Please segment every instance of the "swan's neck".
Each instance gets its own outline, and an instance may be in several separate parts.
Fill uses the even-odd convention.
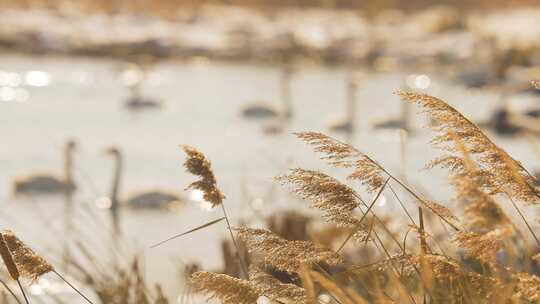
[[[347,85],[347,119],[350,124],[352,127],[352,129],[354,129],[356,113],[356,95],[357,87],[353,80],[349,80],[348,84]]]
[[[281,96],[283,104],[283,114],[284,118],[288,118],[292,117],[292,103],[291,96],[290,83],[291,73],[287,67],[284,67],[281,73],[280,85],[281,87]]]
[[[64,156],[64,171],[65,181],[68,183],[73,183],[73,171],[72,173],[73,165],[73,153],[72,148],[68,147],[65,149]]]
[[[116,154],[115,157],[114,171],[113,182],[111,190],[111,209],[116,210],[118,206],[118,199],[119,189],[121,181],[121,177],[123,164],[122,157],[120,154]]]

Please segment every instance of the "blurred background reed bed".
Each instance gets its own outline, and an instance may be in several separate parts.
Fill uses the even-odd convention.
[[[0,154],[0,253],[4,264],[0,269],[0,303],[116,303],[120,304],[215,303],[540,303],[540,223],[538,216],[540,161],[540,9],[535,1],[194,1],[0,1],[0,113],[2,148]]]

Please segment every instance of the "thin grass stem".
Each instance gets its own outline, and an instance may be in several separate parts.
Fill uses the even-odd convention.
[[[232,230],[227,212],[223,202],[221,202],[220,206],[221,205],[222,209],[230,235],[232,241],[235,247],[238,258],[240,263],[240,267],[246,278],[248,278],[248,272],[247,267],[240,251],[240,249],[235,238],[233,233]]]
[[[382,193],[388,183],[390,179],[391,178],[388,178],[379,190],[372,202],[364,213],[359,221],[354,228],[341,245],[336,252],[339,253],[343,248],[346,244],[358,230],[360,228],[363,221],[370,211]]]
[[[95,304],[88,298],[78,289],[67,280],[59,273],[55,270],[53,270],[54,273],[69,286],[90,304]]]
[[[29,304],[30,303],[25,292],[23,286],[22,288],[22,284],[21,284],[19,279],[16,279],[17,282],[22,294],[26,304]]]
[[[0,282],[13,297],[18,304],[22,304],[22,303],[13,291],[4,281],[0,279]]]

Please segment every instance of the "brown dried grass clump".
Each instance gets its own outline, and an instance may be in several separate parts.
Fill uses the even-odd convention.
[[[25,244],[10,230],[3,230],[1,234],[13,258],[15,264],[22,277],[28,278],[34,281],[38,279],[45,274],[54,271],[54,267],[41,257]]]
[[[277,177],[276,180],[280,181],[283,185],[287,185],[291,187],[293,193],[306,200],[311,201],[311,207],[323,211],[323,217],[327,222],[335,224],[339,227],[350,228],[356,228],[355,237],[358,240],[365,240],[368,234],[368,226],[363,226],[358,229],[361,224],[360,220],[354,217],[353,211],[361,205],[359,197],[353,189],[341,183],[336,179],[325,174],[317,171],[301,169],[291,169],[289,174]]]
[[[534,185],[534,179],[521,164],[494,143],[473,123],[452,107],[442,100],[426,94],[408,91],[398,91],[397,94],[405,101],[418,104],[424,109],[423,113],[427,114],[435,123],[431,128],[439,134],[431,142],[436,147],[451,152],[458,152],[456,140],[460,141],[474,158],[478,166],[478,171],[484,178],[482,186],[491,193],[504,193],[512,198],[529,203],[538,203],[540,196]],[[433,161],[429,166],[442,166],[457,172],[463,172],[462,163],[452,155],[447,155]]]
[[[185,145],[180,146],[188,156],[184,164],[188,172],[200,177],[200,179],[190,184],[186,189],[194,189],[201,190],[204,194],[204,199],[212,204],[213,207],[219,206],[225,198],[225,196],[218,187],[216,179],[212,170],[210,161],[205,156],[202,152],[192,147]]]
[[[208,300],[213,299],[218,299],[224,304],[254,304],[263,292],[246,280],[236,278],[223,274],[219,274],[203,271],[194,273],[191,277],[191,284],[194,292],[208,295]]]
[[[375,192],[383,186],[388,175],[380,165],[368,156],[358,150],[350,145],[318,132],[300,132],[294,134],[299,138],[310,145],[314,147],[315,151],[326,155],[322,158],[334,166],[344,168],[352,168],[353,172],[348,177],[348,179],[357,180],[367,187],[368,192]]]
[[[329,249],[318,246],[309,241],[288,241],[278,236],[267,230],[262,229],[238,228],[236,230],[240,239],[244,241],[250,253],[256,253],[262,256],[262,263],[267,267],[293,274],[299,274],[302,264],[309,265],[320,264],[334,266],[341,264],[343,261],[339,255]]]

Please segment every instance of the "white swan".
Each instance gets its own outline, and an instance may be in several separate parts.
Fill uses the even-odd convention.
[[[165,209],[182,203],[183,201],[180,195],[170,192],[158,190],[148,190],[150,191],[139,192],[130,196],[121,202],[132,208],[141,209]],[[106,152],[114,158],[115,164],[113,182],[111,192],[111,207],[113,214],[117,213],[120,203],[119,196],[118,198],[123,166],[123,158],[121,153],[116,147],[108,148]]]
[[[69,140],[66,144],[64,150],[64,176],[62,177],[47,173],[30,175],[30,176],[16,178],[14,182],[14,195],[39,195],[54,194],[71,193],[76,190],[76,186],[74,182],[72,174],[73,158],[73,152],[76,147],[75,141]]]
[[[350,72],[347,78],[346,89],[346,109],[347,113],[345,118],[335,122],[330,123],[328,127],[330,131],[349,134],[353,134],[355,130],[356,104],[356,96],[360,75],[355,72]]]
[[[142,84],[144,83],[146,76],[146,72],[144,68],[136,64],[127,64],[127,67],[123,70],[121,75],[121,79],[125,86],[129,88],[130,92],[129,98],[125,101],[124,106],[130,110],[135,110],[156,109],[162,107],[162,102],[158,100],[147,97],[142,96],[141,91]]]
[[[293,70],[290,65],[287,64],[282,67],[280,79],[280,84],[282,108],[278,108],[271,105],[267,102],[258,100],[254,101],[247,105],[242,109],[242,115],[247,118],[252,119],[279,118],[283,118],[288,119],[292,117],[292,107],[290,83]]]

